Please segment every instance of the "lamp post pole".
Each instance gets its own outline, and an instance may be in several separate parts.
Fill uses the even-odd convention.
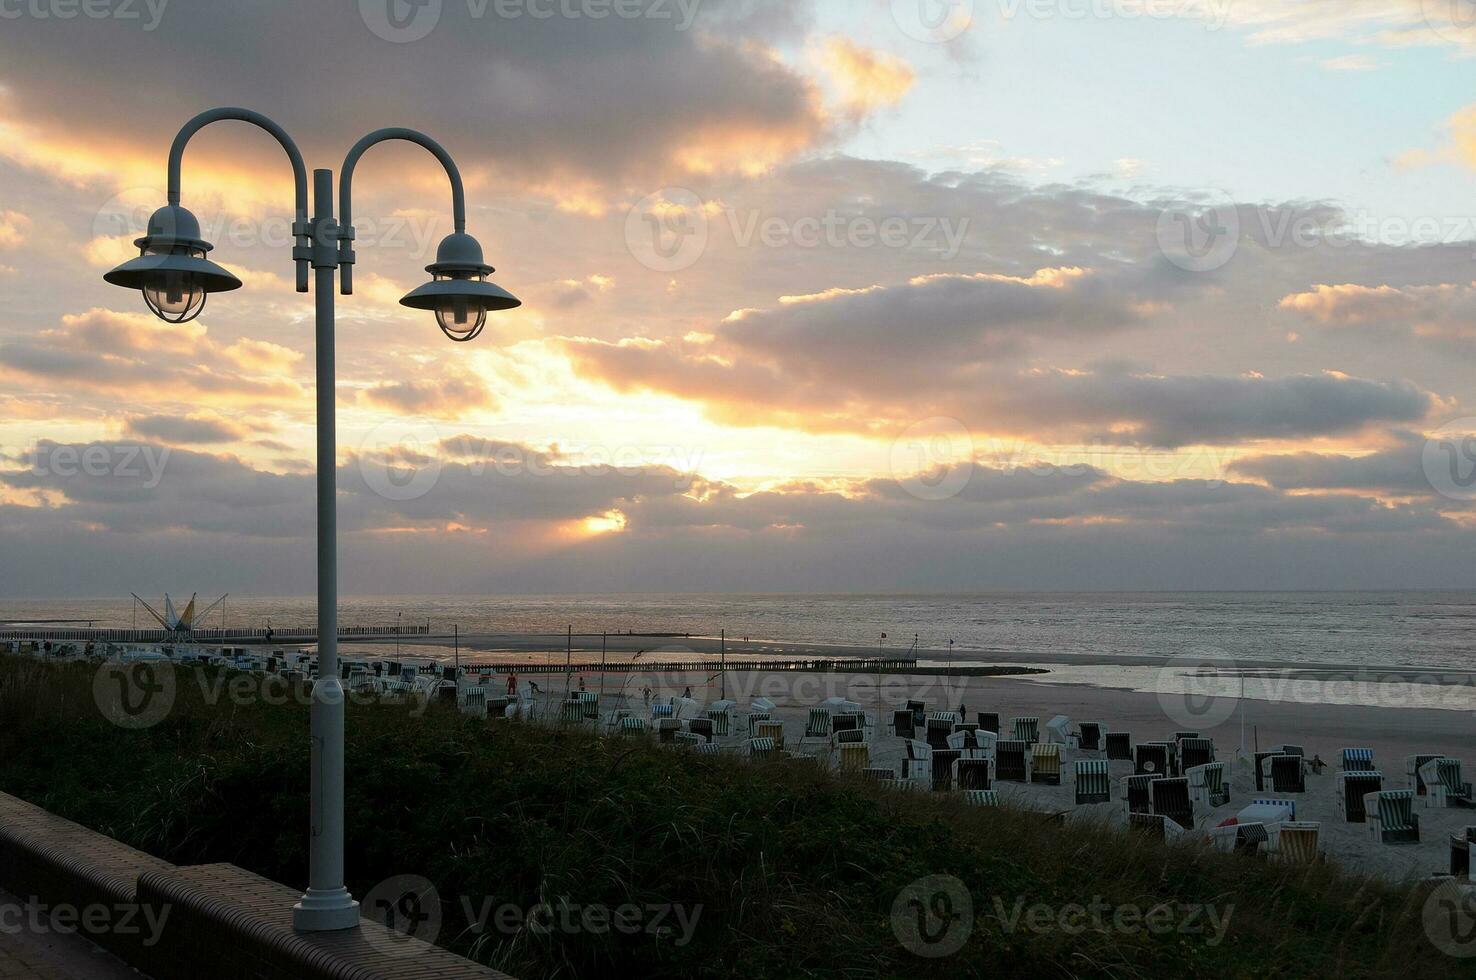
[[[435,263],[427,267],[433,279],[402,298],[401,305],[433,312],[442,331],[453,341],[468,341],[479,335],[489,311],[511,309],[521,302],[485,278],[493,269],[483,261],[480,244],[465,232],[465,203],[461,176],[446,150],[433,140],[411,129],[379,129],[354,144],[345,159],[338,184],[341,225],[333,217],[333,171],[318,168],[312,172],[312,211],[309,217],[307,172],[299,148],[279,125],[254,110],[229,107],[209,110],[190,119],[175,137],[168,160],[168,204],[151,215],[145,236],[135,241],[141,254],[103,276],[111,284],[142,290],[146,304],[159,318],[176,323],[195,318],[203,308],[206,294],[240,288],[241,281],[205,257],[213,246],[201,239],[198,220],[180,205],[182,157],[189,139],[204,126],[222,120],[246,121],[270,133],[286,151],[293,170],[295,187],[294,258],[297,292],[308,292],[311,267],[315,307],[318,676],[313,684],[310,717],[310,813],[309,886],[293,909],[293,926],[300,931],[326,931],[353,928],[359,924],[359,907],[344,884],[345,700],[337,653],[337,580],[335,382],[335,271],[344,295],[352,294],[353,240],[351,190],[354,168],[365,149],[389,139],[411,141],[430,151],[443,165],[451,186],[454,233],[440,242]]]

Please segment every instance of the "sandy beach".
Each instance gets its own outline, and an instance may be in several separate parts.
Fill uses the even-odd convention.
[[[753,697],[767,697],[778,706],[772,715],[784,721],[787,748],[836,764],[827,739],[802,739],[809,708],[830,696],[855,700],[873,717],[880,703],[883,724],[871,743],[871,765],[898,768],[904,756],[904,741],[890,733],[891,711],[910,698],[926,701],[929,710],[967,708],[969,721],[980,711],[997,712],[1006,728],[1015,716],[1070,717],[1074,731],[1080,721],[1096,721],[1106,730],[1131,732],[1133,743],[1170,739],[1175,731],[1192,730],[1214,739],[1217,760],[1230,765],[1231,802],[1212,809],[1196,805],[1194,834],[1203,835],[1257,798],[1278,795],[1255,791],[1252,753],[1290,743],[1329,764],[1320,774],[1307,773],[1305,793],[1294,794],[1298,819],[1321,822],[1320,847],[1329,860],[1392,880],[1416,879],[1449,869],[1448,837],[1476,821],[1476,810],[1426,807],[1424,797],[1415,800],[1421,831],[1418,845],[1385,845],[1370,838],[1368,823],[1346,823],[1337,800],[1340,750],[1345,747],[1371,748],[1386,789],[1407,788],[1406,757],[1416,754],[1442,754],[1462,759],[1469,766],[1476,762],[1471,712],[1400,705],[1397,687],[1377,706],[1246,699],[1224,694],[1198,699],[1173,691],[1149,692],[1111,687],[1111,667],[1103,665],[1099,684],[1065,683],[1048,675],[1029,677],[975,677],[940,674],[873,674],[772,671],[657,673],[638,671],[604,675],[601,716],[621,705],[648,717],[643,690],[650,687],[652,702],[689,692],[700,703],[727,697],[737,701],[740,719]],[[1102,757],[1068,747],[1063,750],[1062,785],[996,783],[1002,799],[1016,806],[1127,826],[1120,779],[1133,771],[1131,763],[1113,761],[1114,801],[1106,804],[1075,806],[1071,776],[1074,759]],[[550,718],[566,687],[562,673],[519,678],[523,693],[530,677],[542,690],[541,709]],[[567,681],[569,688],[602,691],[600,673],[576,670]],[[720,742],[730,751],[742,753],[745,733],[736,732]],[[495,680],[499,692],[506,677]]]

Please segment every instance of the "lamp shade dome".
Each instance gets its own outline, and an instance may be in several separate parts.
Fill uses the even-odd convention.
[[[442,330],[454,341],[472,340],[482,331],[488,312],[511,309],[521,305],[521,301],[499,286],[485,279],[494,269],[484,261],[480,244],[470,235],[458,232],[444,238],[437,249],[437,260],[426,268],[433,278],[401,299],[401,304],[411,308],[433,311]]]
[[[165,205],[150,217],[145,235],[133,242],[140,250],[140,255],[121,264],[104,275],[105,281],[122,287],[142,290],[149,308],[164,320],[182,322],[196,317],[203,307],[205,294],[240,288],[241,281],[205,256],[214,247],[200,237],[199,223],[191,212],[177,205]]]

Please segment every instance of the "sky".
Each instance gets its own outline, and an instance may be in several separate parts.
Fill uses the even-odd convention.
[[[354,180],[355,293],[337,298],[338,497],[344,593],[1476,588],[1476,5],[1469,0],[366,0],[311,4],[106,0],[0,0],[0,596],[100,596],[142,591],[308,594],[314,589],[314,356],[311,299],[292,290],[290,166],[271,136],[237,121],[206,126],[184,153],[182,198],[243,288],[211,297],[197,320],[167,325],[101,274],[131,256],[148,214],[164,203],[167,148],[186,119],[215,105],[254,108],[286,127],[311,167],[337,170],[357,138],[384,125],[419,128],[448,148],[465,177],[469,223],[501,285],[523,300],[467,345],[448,342],[428,314],[399,306],[452,228],[446,175],[426,151],[403,142],[369,149]]]

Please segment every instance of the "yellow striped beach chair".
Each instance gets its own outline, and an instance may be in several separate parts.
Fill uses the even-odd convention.
[[[1031,768],[1030,781],[1059,786],[1061,779],[1061,745],[1057,743],[1036,743],[1031,748]]]

